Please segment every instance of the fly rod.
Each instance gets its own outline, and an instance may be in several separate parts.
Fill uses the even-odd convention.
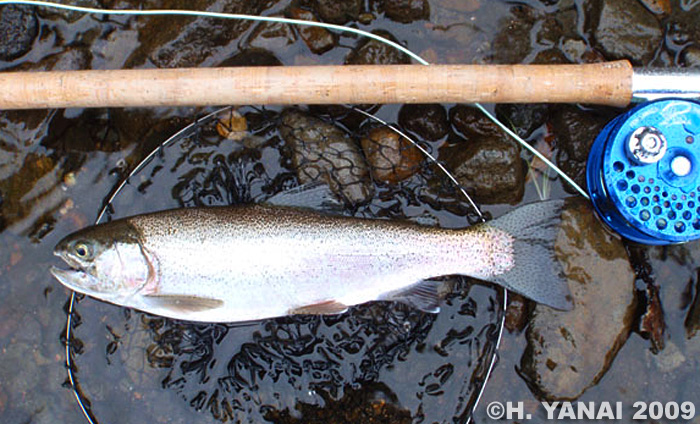
[[[374,65],[259,67],[55,71],[39,72],[0,72],[0,110],[48,108],[190,106],[234,105],[343,104],[435,103],[576,103],[625,106],[636,98],[645,99],[667,96],[697,98],[700,94],[700,75],[681,71],[660,74],[634,69],[627,60],[592,64],[544,65]]]

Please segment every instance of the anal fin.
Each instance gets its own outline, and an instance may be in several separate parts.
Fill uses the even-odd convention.
[[[306,305],[288,310],[290,315],[330,315],[343,313],[348,310],[348,306],[334,300],[327,301],[321,302],[314,304]]]
[[[384,296],[382,296],[382,300],[397,301],[403,303],[427,313],[437,313],[441,310],[439,305],[440,301],[438,289],[443,282],[431,280],[425,280],[401,290],[388,293]]]
[[[207,310],[219,308],[224,304],[223,300],[187,295],[171,295],[149,294],[143,296],[146,303],[152,306],[168,310],[174,313],[184,313],[199,312]]]

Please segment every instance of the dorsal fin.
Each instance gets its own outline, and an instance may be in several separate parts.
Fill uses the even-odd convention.
[[[333,193],[328,185],[318,181],[309,183],[280,192],[262,202],[264,204],[275,206],[293,207],[314,210],[331,213],[342,213],[344,210],[344,206]]]

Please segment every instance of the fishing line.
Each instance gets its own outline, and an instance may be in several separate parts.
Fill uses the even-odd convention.
[[[44,1],[26,0],[0,0],[0,5],[11,4],[37,6],[91,14],[108,15],[147,16],[169,16],[208,17],[222,19],[280,23],[318,27],[356,34],[383,42],[404,53],[423,65],[430,64],[407,48],[398,43],[369,32],[360,29],[333,24],[312,21],[278,17],[271,17],[219,12],[200,11],[183,9],[159,9],[145,10],[123,9],[103,9],[88,7],[68,5]]]
[[[0,5],[8,4],[25,5],[52,8],[91,14],[107,15],[148,16],[160,16],[167,15],[174,16],[207,17],[223,19],[232,19],[262,22],[285,23],[295,25],[318,27],[343,32],[351,33],[372,39],[386,44],[406,54],[417,62],[423,65],[430,65],[430,63],[415,53],[398,43],[367,31],[355,28],[340,25],[311,21],[279,17],[272,17],[205,11],[164,9],[142,10],[125,9],[121,10],[111,9],[103,9],[88,7],[67,5],[50,2],[34,0],[0,0]],[[541,160],[585,198],[590,199],[587,193],[576,182],[538,151],[530,145],[523,139],[499,120],[479,103],[474,103],[475,107],[509,136],[515,140],[524,148]]]

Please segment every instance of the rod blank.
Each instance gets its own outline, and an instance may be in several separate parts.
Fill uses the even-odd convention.
[[[138,107],[171,106],[326,104],[445,103],[582,103],[624,106],[632,100],[632,67],[626,60],[594,64],[572,65],[391,65],[317,66],[208,68],[62,71],[0,73],[0,109],[68,108],[75,107]]]

